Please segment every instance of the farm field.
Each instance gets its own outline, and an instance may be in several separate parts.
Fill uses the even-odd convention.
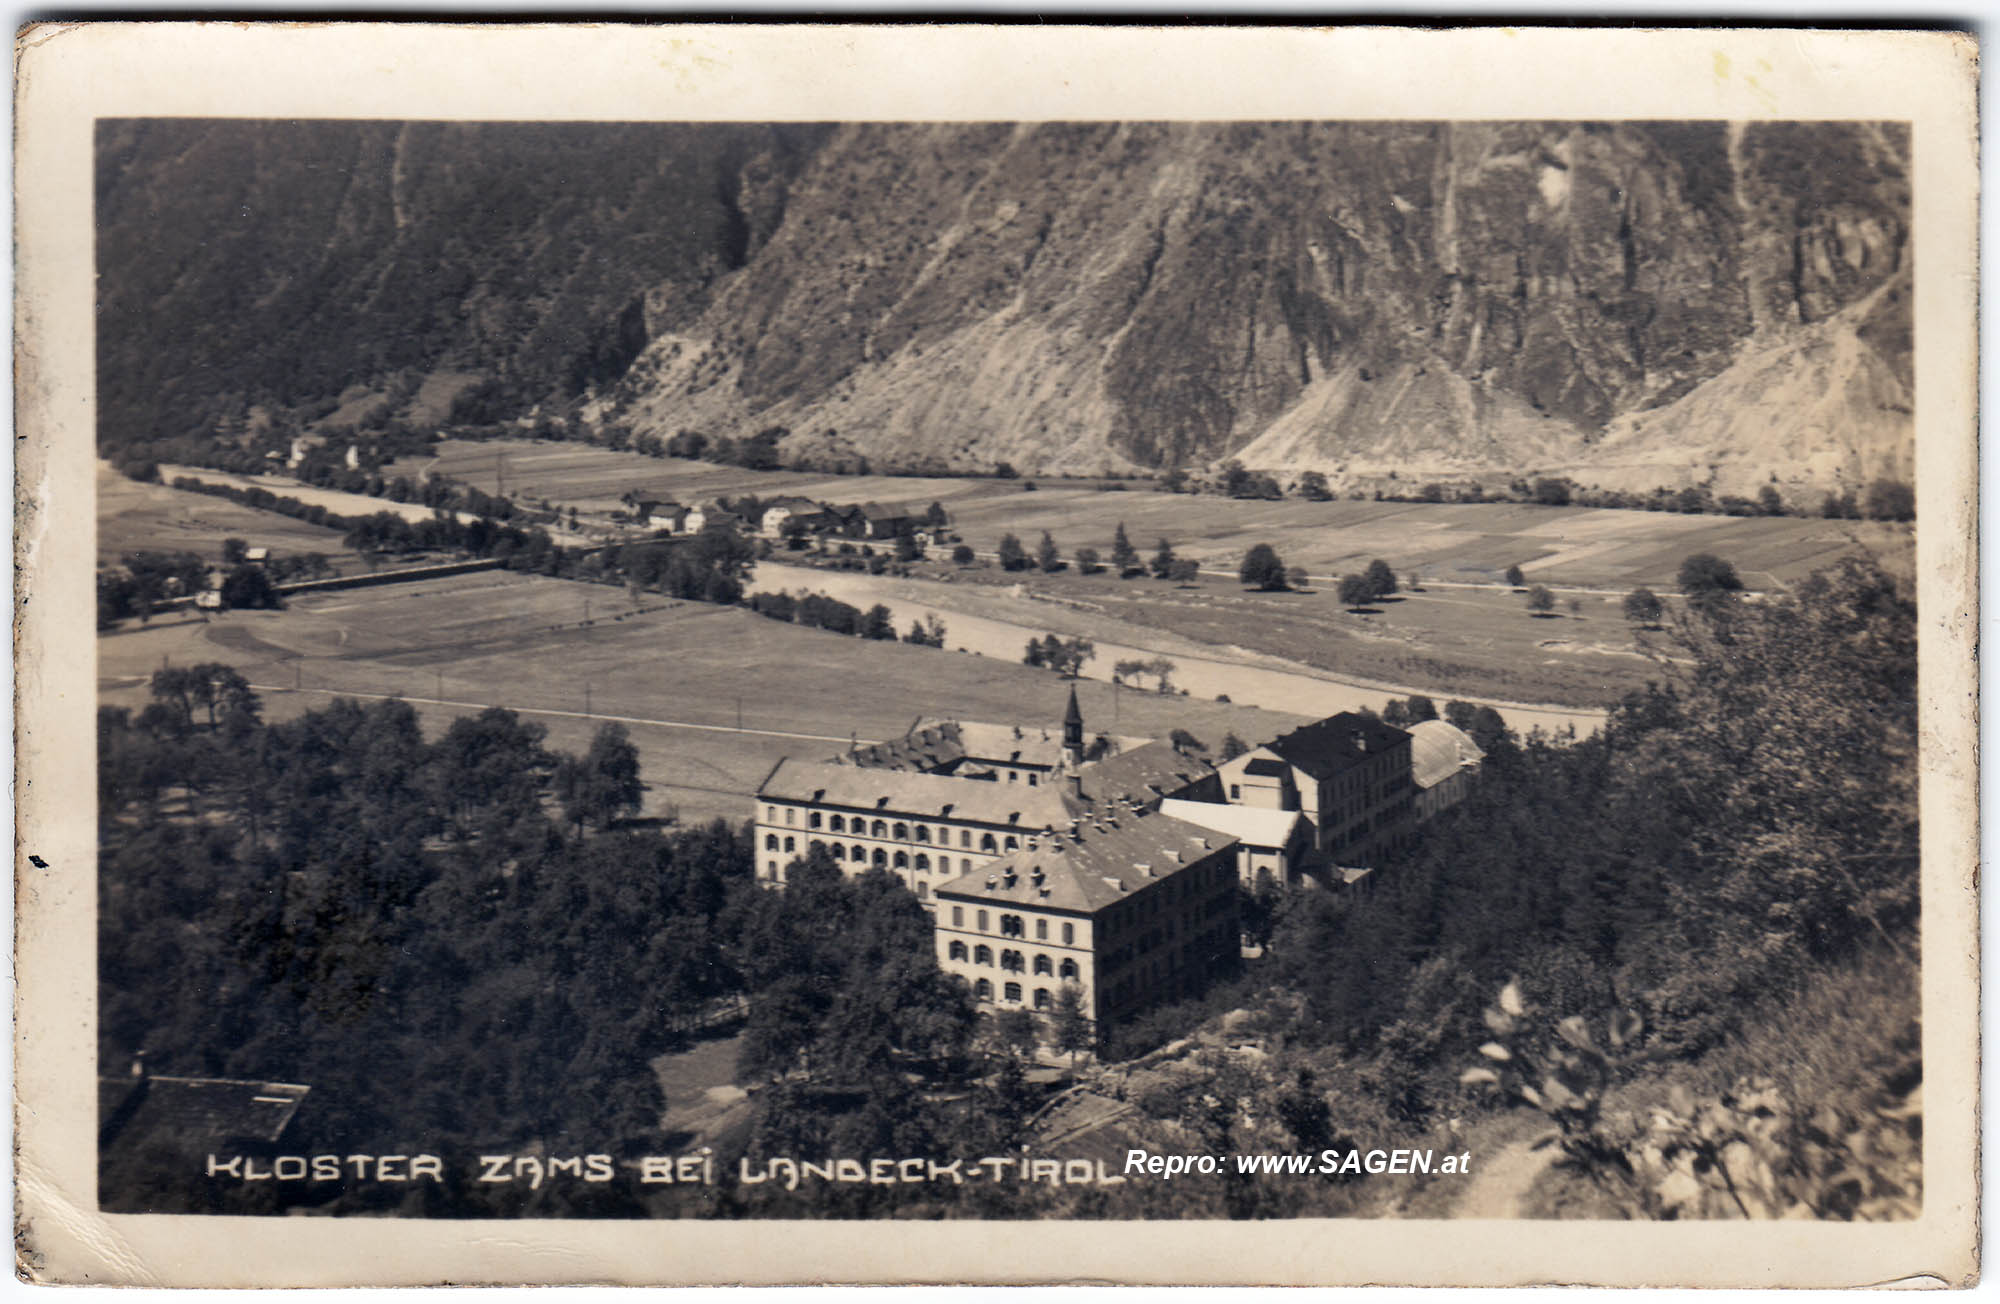
[[[1205,565],[1232,569],[1248,546],[1269,541],[1290,565],[1324,578],[1359,569],[1382,556],[1402,575],[1415,570],[1439,582],[1494,583],[1513,564],[1535,581],[1580,588],[1671,587],[1680,561],[1691,552],[1710,551],[1731,560],[1751,589],[1782,588],[1857,546],[1875,552],[1893,572],[1910,573],[1912,538],[1909,525],[1787,517],[1740,518],[1497,503],[1445,504],[1236,500],[1144,490],[1108,491],[1086,483],[1045,481],[1032,493],[1021,482],[983,479],[832,476],[788,471],[760,472],[570,444],[521,441],[444,441],[429,468],[496,492],[500,454],[505,452],[509,493],[607,511],[628,489],[689,503],[746,493],[799,495],[838,502],[903,502],[920,510],[936,499],[952,513],[953,528],[978,550],[988,552],[1010,531],[1031,548],[1047,530],[1067,557],[1084,545],[1108,554],[1114,530],[1122,520],[1135,547],[1148,556],[1161,537]]]
[[[204,622],[163,623],[103,636],[98,643],[100,701],[137,708],[147,700],[147,679],[163,662],[234,664],[260,689],[268,719],[286,719],[342,693],[402,696],[417,709],[432,737],[456,717],[503,704],[548,727],[551,746],[580,752],[603,719],[622,716],[641,755],[649,815],[675,808],[684,820],[746,816],[749,795],[779,758],[832,756],[852,738],[897,736],[922,715],[1055,726],[1070,685],[1047,672],[967,654],[861,640],[774,622],[740,609],[647,598],[637,615],[622,590],[491,571],[415,584],[296,597],[285,612],[227,612]],[[1182,726],[1213,746],[1228,730],[1254,742],[1301,723],[1301,717],[1202,700],[1123,691],[1116,708],[1120,733],[1160,736]],[[1112,687],[1086,679],[1077,688],[1090,729],[1112,730]]]
[[[138,483],[100,462],[96,475],[97,559],[108,563],[134,551],[188,551],[219,562],[223,539],[234,537],[284,553],[320,552],[336,562],[354,555],[343,546],[341,532],[280,515],[161,485]]]
[[[399,503],[389,499],[307,485],[285,476],[269,475],[246,475],[203,468],[162,464],[160,470],[163,479],[190,478],[209,483],[230,485],[239,488],[261,488],[281,497],[290,497],[344,516],[365,516],[381,512],[391,513],[413,523],[431,519],[436,509],[417,503]],[[595,541],[560,529],[544,527],[555,542],[567,545],[587,544]],[[468,522],[475,519],[469,512],[458,512],[459,519]]]

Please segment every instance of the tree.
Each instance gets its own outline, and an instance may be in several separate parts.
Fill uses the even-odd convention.
[[[1078,572],[1087,575],[1096,574],[1101,569],[1099,554],[1094,548],[1086,546],[1078,549],[1074,554]]]
[[[1018,1058],[1031,1058],[1039,1046],[1040,1036],[1034,1015],[1025,1008],[1018,1007],[999,1011],[991,1016],[993,1042],[1007,1055]]]
[[[1533,487],[1533,497],[1536,504],[1552,506],[1565,506],[1571,502],[1571,487],[1569,481],[1558,478],[1540,478],[1535,481]]]
[[[1124,524],[1120,522],[1116,529],[1110,557],[1112,568],[1120,578],[1126,578],[1141,568],[1138,555],[1129,540]]]
[[[1444,719],[1454,727],[1469,734],[1473,726],[1479,708],[1469,702],[1455,699],[1447,703],[1444,709]]]
[[[923,555],[923,549],[909,532],[899,532],[894,539],[894,552],[895,560],[900,563],[907,563],[920,559]]]
[[[1371,561],[1363,576],[1369,586],[1371,599],[1394,595],[1397,591],[1397,580],[1392,570],[1386,561],[1378,558]]]
[[[961,567],[972,564],[975,559],[975,552],[969,545],[961,543],[955,546],[952,550],[951,557],[953,562]]]
[[[1050,533],[1045,531],[1042,536],[1037,551],[1037,564],[1043,573],[1054,573],[1062,568],[1062,563],[1057,546]]]
[[[1767,483],[1759,488],[1757,496],[1758,509],[1764,516],[1776,516],[1784,514],[1784,502],[1777,488],[1773,485]]]
[[[1170,544],[1165,538],[1161,538],[1154,556],[1150,564],[1152,573],[1156,579],[1169,579],[1175,556]]]
[[[1510,586],[1517,589],[1524,587],[1525,581],[1523,573],[1518,564],[1509,566],[1504,573],[1505,582]]]
[[[1199,564],[1192,559],[1176,558],[1169,567],[1167,577],[1178,586],[1186,587],[1197,582],[1200,571]]]
[[[1537,615],[1546,614],[1554,608],[1556,601],[1554,594],[1544,585],[1535,585],[1529,591],[1527,598],[1528,609]]]
[[[1423,695],[1412,695],[1408,700],[1408,709],[1411,720],[1417,723],[1437,719],[1439,714],[1436,706],[1432,699]]]
[[[1084,664],[1094,657],[1096,648],[1093,641],[1086,637],[1079,636],[1065,640],[1051,632],[1043,642],[1042,663],[1055,671],[1064,678],[1077,678]]]
[[[869,640],[886,641],[894,641],[897,637],[893,626],[891,610],[885,605],[879,603],[870,607],[864,615],[860,632],[862,637]]]
[[[1297,491],[1300,496],[1311,501],[1328,501],[1332,496],[1331,491],[1323,474],[1317,471],[1309,471],[1302,473],[1297,483]]]
[[[222,562],[228,566],[237,566],[245,562],[247,558],[248,545],[242,538],[230,537],[223,540],[221,548]]]
[[[1275,549],[1267,543],[1258,543],[1246,553],[1239,569],[1239,580],[1244,585],[1262,591],[1283,591],[1288,587],[1285,567]]]
[[[1623,613],[1628,622],[1645,628],[1658,628],[1664,609],[1661,600],[1648,588],[1641,586],[1629,593],[1623,601]]]
[[[643,797],[638,755],[622,723],[608,721],[597,730],[588,753],[582,758],[566,756],[557,764],[555,790],[567,816],[580,830],[588,823],[607,828],[623,815],[638,812]]]
[[[1002,569],[1010,572],[1026,569],[1030,563],[1026,553],[1018,538],[1010,533],[1003,536],[998,547],[998,558]]]
[[[1309,586],[1310,577],[1303,567],[1295,567],[1288,570],[1286,577],[1289,587],[1296,590],[1304,590]]]
[[[1338,585],[1337,596],[1341,605],[1352,611],[1358,611],[1366,607],[1373,596],[1373,589],[1362,575],[1352,575],[1343,576]]]
[[[1065,983],[1057,994],[1053,1022],[1053,1030],[1056,1049],[1070,1054],[1073,1069],[1079,1054],[1094,1048],[1096,1039],[1094,1024],[1084,1009],[1080,987],[1072,983]]]
[[[921,620],[914,620],[904,642],[914,645],[940,648],[944,647],[945,626],[939,617],[934,613]]]
[[[1684,559],[1677,574],[1678,585],[1690,604],[1704,615],[1712,616],[1722,613],[1734,602],[1743,585],[1732,565],[1712,554],[1703,552],[1691,555]]]
[[[942,529],[949,524],[949,516],[939,501],[933,501],[927,510],[925,518],[927,525],[934,530]]]
[[[1031,637],[1026,645],[1023,658],[1023,665],[1039,668],[1046,664],[1046,644],[1042,638]]]
[[[1915,518],[1914,492],[1908,484],[1886,479],[1878,479],[1869,486],[1866,498],[1866,514],[1871,520],[1908,521]]]
[[[1251,749],[1246,743],[1231,731],[1226,733],[1219,747],[1219,758],[1223,761],[1227,761],[1244,754]]]
[[[1178,752],[1199,754],[1206,752],[1206,746],[1200,739],[1184,728],[1176,728],[1171,731],[1169,739],[1170,743]]]
[[[231,570],[225,578],[220,591],[220,598],[225,606],[234,609],[281,609],[284,605],[283,599],[262,567],[251,564],[241,564]]]

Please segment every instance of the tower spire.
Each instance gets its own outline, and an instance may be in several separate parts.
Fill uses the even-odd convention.
[[[1063,724],[1063,749],[1065,760],[1071,767],[1081,765],[1084,754],[1084,726],[1075,686],[1072,682]]]

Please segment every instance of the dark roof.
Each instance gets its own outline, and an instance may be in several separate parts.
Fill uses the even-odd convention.
[[[99,1122],[101,1143],[117,1139],[136,1145],[152,1140],[191,1144],[241,1140],[275,1142],[288,1126],[310,1088],[304,1085],[274,1082],[147,1075],[99,1078]]]
[[[1277,737],[1264,746],[1295,767],[1320,780],[1328,779],[1392,747],[1407,746],[1410,735],[1373,717],[1345,711]]]
[[[1102,804],[1132,800],[1151,805],[1162,798],[1178,795],[1213,771],[1203,760],[1184,754],[1167,742],[1153,742],[1115,754],[1080,768],[1076,773],[1085,798]]]
[[[1186,869],[1222,854],[1232,854],[1237,841],[1227,835],[1159,814],[1106,811],[1100,818],[1082,817],[1073,828],[1061,824],[1053,835],[1030,836],[1027,846],[939,887],[934,894],[977,902],[1008,902],[1090,914]]]
[[[872,521],[909,519],[914,514],[905,507],[868,502],[862,505],[860,509],[863,516]]]
[[[1063,826],[1071,816],[1071,808],[1055,784],[1033,786],[982,781],[911,771],[822,762],[804,762],[787,758],[778,764],[757,791],[760,798],[830,805],[887,816],[899,813],[908,817],[948,819],[1028,829]]]
[[[1253,757],[1244,767],[1245,773],[1264,777],[1281,777],[1289,773],[1289,766],[1279,760],[1263,757]]]
[[[1074,685],[1072,684],[1064,717],[1064,725],[1073,724],[1081,725],[1083,721]]]
[[[961,727],[956,721],[915,728],[903,737],[857,747],[847,753],[845,759],[849,763],[866,768],[933,771],[955,764],[967,755]]]

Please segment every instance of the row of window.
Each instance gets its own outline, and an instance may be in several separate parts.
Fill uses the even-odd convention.
[[[1054,1008],[1053,996],[1046,988],[1035,988],[1031,1005],[1037,1010],[1050,1010]],[[1007,981],[1002,990],[1002,999],[1008,1003],[1020,1004],[1024,998],[1021,984]],[[989,1002],[994,1000],[994,986],[991,981],[983,978],[974,983],[974,993],[979,1000]]]
[[[780,883],[784,881],[779,862],[774,860],[766,862],[763,878],[769,883]],[[919,881],[915,886],[915,895],[920,900],[929,900],[930,890],[928,883]]]
[[[1075,960],[1065,957],[1057,965],[1047,954],[1037,953],[1032,957],[1032,964],[1020,951],[1008,949],[998,953],[998,966],[1007,972],[1025,972],[1031,967],[1035,975],[1054,975],[1066,980],[1078,979],[1081,970]],[[947,953],[950,960],[986,965],[995,964],[995,954],[989,946],[981,944],[969,948],[965,942],[954,939],[948,943]]]
[[[1024,918],[1017,914],[1001,913],[998,918],[999,932],[1002,937],[1025,937],[1026,930]],[[1075,928],[1073,923],[1063,922],[1060,932],[1062,944],[1068,946],[1075,945]],[[1036,940],[1049,940],[1048,920],[1038,917],[1033,923]],[[981,909],[974,912],[976,930],[983,932],[990,931],[988,910]],[[961,928],[965,927],[965,909],[955,905],[952,909],[952,926]]]
[[[912,826],[899,822],[893,823],[879,819],[870,821],[858,816],[848,819],[836,814],[825,820],[825,831],[889,840],[912,841]],[[978,834],[977,849],[989,854],[1020,850],[1020,838],[1014,835],[998,837],[989,831]],[[919,824],[914,826],[914,841],[923,845],[933,842],[931,826]],[[962,827],[959,831],[959,844],[962,849],[974,849],[974,830]],[[811,830],[822,829],[822,812],[809,810],[806,827]],[[936,846],[950,846],[951,828],[941,826],[937,829]],[[766,824],[775,825],[779,822],[778,808],[767,806]],[[794,825],[796,812],[793,808],[785,808],[783,813],[785,825]]]
[[[825,847],[835,861],[898,870],[914,869],[921,873],[931,872],[934,864],[927,853],[910,854],[900,850],[891,854],[881,848],[869,849],[857,843],[851,850],[845,844],[824,842],[813,838],[808,845],[813,848]],[[795,837],[766,834],[765,849],[770,852],[794,853],[796,849]],[[950,856],[939,855],[935,867],[939,873],[954,873]],[[975,865],[971,858],[961,858],[958,873],[971,873]]]

